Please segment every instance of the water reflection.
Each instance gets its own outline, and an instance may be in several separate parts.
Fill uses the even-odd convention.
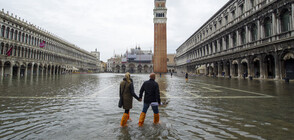
[[[293,116],[294,112],[294,96],[292,92],[294,89],[293,83],[288,84],[278,81],[273,81],[233,79],[202,77],[198,77],[190,78],[188,83],[185,82],[185,78],[181,77],[166,75],[161,76],[157,75],[156,80],[160,87],[162,102],[167,103],[159,108],[160,116],[160,125],[153,125],[153,115],[152,111],[148,111],[143,128],[137,126],[138,120],[142,107],[142,103],[134,100],[133,108],[130,115],[132,120],[128,122],[128,127],[122,128],[119,125],[123,110],[117,107],[119,82],[124,78],[124,74],[93,74],[91,75],[72,75],[20,77],[21,78],[0,78],[0,117],[0,139],[109,139],[294,139],[294,120]],[[138,95],[140,88],[144,81],[149,80],[149,75],[132,74],[131,77],[134,81],[135,91]]]

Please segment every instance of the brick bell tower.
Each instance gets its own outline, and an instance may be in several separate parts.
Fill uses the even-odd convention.
[[[154,0],[155,6],[154,11],[154,20],[153,18],[154,26],[154,53],[153,62],[154,72],[157,73],[166,73],[167,71],[167,38],[166,29],[167,15],[166,0]]]

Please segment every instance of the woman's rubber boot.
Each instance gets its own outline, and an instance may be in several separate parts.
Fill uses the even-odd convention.
[[[158,124],[159,122],[159,113],[155,114],[154,115],[154,124]]]
[[[132,121],[130,117],[130,113],[129,111],[128,116],[127,120],[128,120]]]
[[[127,126],[126,123],[127,125],[128,115],[127,113],[124,113],[121,120],[121,125],[122,127]]]
[[[138,122],[139,126],[143,126],[146,114],[143,112],[141,112],[139,120],[139,124]]]

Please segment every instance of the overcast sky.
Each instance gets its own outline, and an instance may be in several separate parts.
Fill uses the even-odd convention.
[[[128,49],[133,48],[137,45],[140,45],[142,49],[153,50],[153,27],[153,16],[154,0],[0,0],[1,8],[38,26],[88,51],[93,51],[97,48],[101,56],[101,60],[105,61],[114,55],[114,50],[116,54],[123,54]],[[223,6],[229,1],[227,0],[167,0],[167,6],[168,10],[167,19],[167,47],[168,53],[175,53],[177,48]]]

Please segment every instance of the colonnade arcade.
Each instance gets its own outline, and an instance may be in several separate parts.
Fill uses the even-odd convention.
[[[49,63],[45,63],[27,62],[18,61],[6,60],[1,60],[0,63],[0,77],[9,76],[15,76],[19,77],[31,75],[29,76],[37,75],[35,76],[42,75],[60,75],[60,74],[73,72],[73,70],[70,70],[68,69],[63,65]]]
[[[125,63],[127,64],[116,65],[115,68],[114,72],[119,73],[123,73],[127,72],[134,73],[149,73],[153,72],[153,68],[152,64],[143,64],[129,63]]]
[[[216,61],[208,63],[195,64],[191,64],[187,66],[187,72],[197,73],[197,69],[204,65],[205,67],[205,71],[203,74],[210,76],[227,77],[250,77],[257,78],[276,79],[280,79],[285,78],[294,79],[294,50],[290,48],[290,50],[275,52],[260,54],[241,57],[234,57],[236,58],[225,57],[220,61]]]

